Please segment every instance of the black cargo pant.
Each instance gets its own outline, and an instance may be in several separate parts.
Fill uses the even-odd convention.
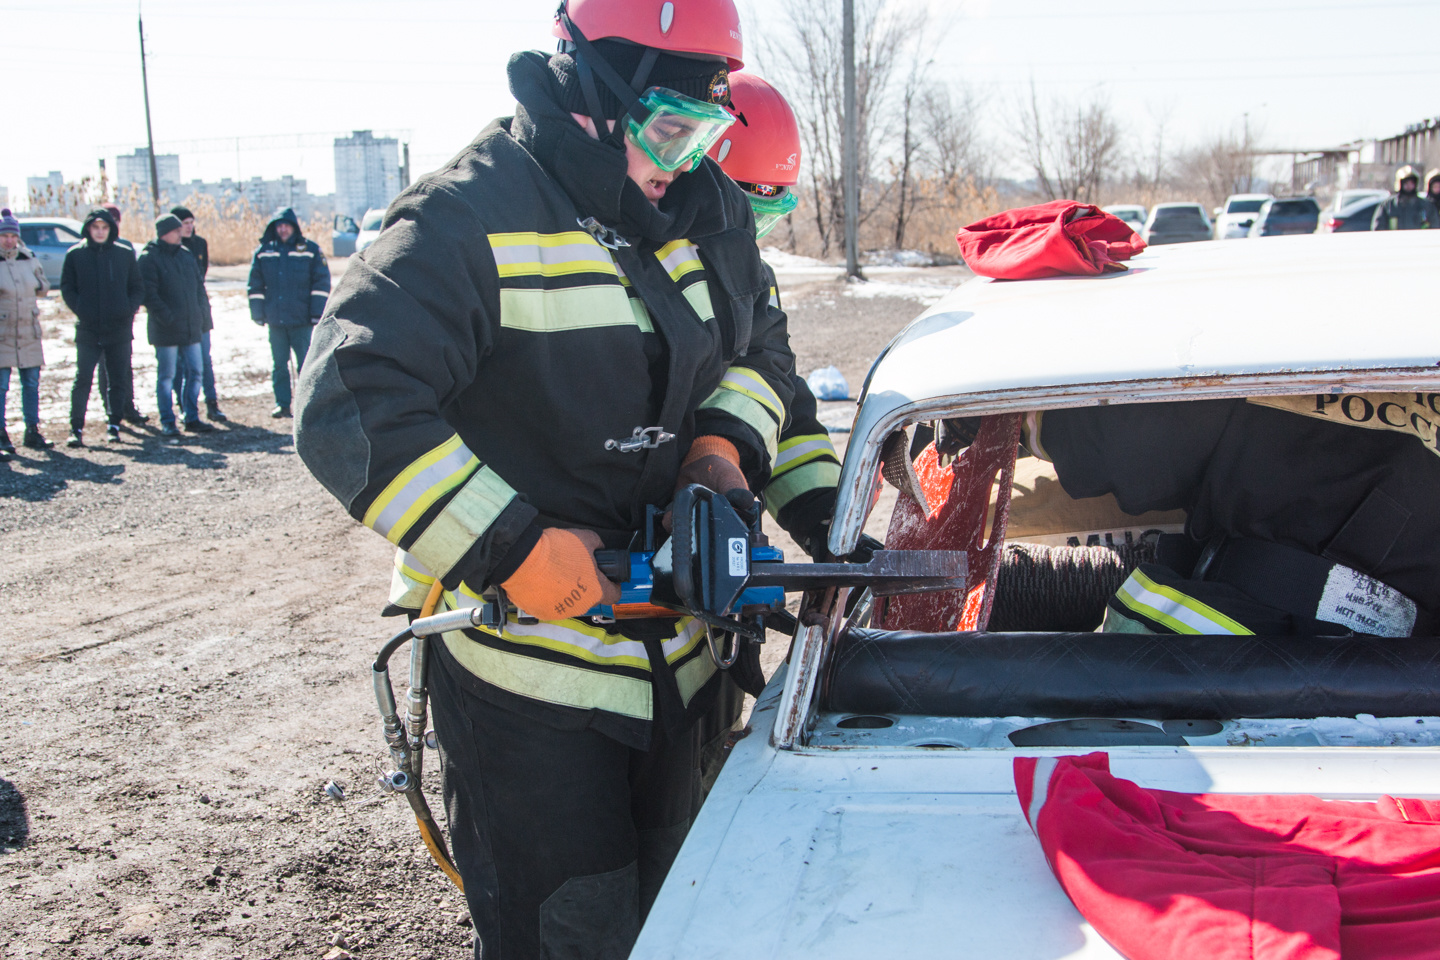
[[[476,935],[475,958],[498,960],[625,960],[700,803],[698,723],[678,736],[640,752],[590,729],[558,729],[477,696],[468,674],[437,641],[432,643],[427,683],[439,749],[452,854],[462,877]]]
[[[70,411],[71,429],[77,431],[83,429],[97,363],[100,369],[100,388],[109,425],[119,425],[124,414],[133,406],[132,341],[124,340],[106,345],[76,342],[77,355],[75,377],[72,387]]]

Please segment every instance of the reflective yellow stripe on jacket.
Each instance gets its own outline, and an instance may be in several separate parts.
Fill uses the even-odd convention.
[[[1158,583],[1137,568],[1117,591],[1115,597],[1126,608],[1179,634],[1196,635],[1250,635],[1254,632],[1212,607],[1169,586]],[[1115,630],[1106,625],[1107,632],[1129,632],[1125,629]]]
[[[487,466],[483,466],[456,435],[419,457],[392,480],[368,508],[362,522],[398,545],[411,531],[413,527],[443,499],[448,500],[409,547],[409,552],[434,574],[443,577],[486,531],[515,496],[515,491]]]
[[[765,487],[766,510],[777,517],[780,510],[798,496],[815,489],[834,488],[838,483],[841,468],[838,454],[827,433],[786,436],[779,444],[769,483]]]
[[[443,636],[449,651],[468,671],[510,692],[538,700],[583,709],[599,709],[645,720],[652,719],[653,697],[649,677],[650,663],[642,642],[609,632],[582,619],[522,624],[512,615],[503,629],[448,633]],[[717,670],[706,646],[703,624],[687,616],[676,621],[673,636],[661,643],[666,661],[674,669],[681,698],[686,704]],[[442,606],[451,610],[479,605],[484,601],[463,585],[459,590],[442,593]],[[560,656],[542,659],[521,652],[528,647]]]
[[[757,372],[742,366],[730,366],[718,388],[700,405],[700,409],[716,409],[732,415],[754,429],[764,443],[772,464],[776,461],[780,430],[785,418],[785,410],[777,394]]]

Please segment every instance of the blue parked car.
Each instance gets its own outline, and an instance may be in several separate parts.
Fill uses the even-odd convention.
[[[1316,233],[1321,208],[1315,199],[1308,197],[1295,198],[1279,198],[1266,201],[1257,215],[1248,235],[1252,238],[1259,237]]]
[[[59,289],[64,258],[67,251],[82,239],[82,223],[68,218],[19,218],[20,223],[21,239],[24,245],[34,252],[42,264],[46,278],[52,289]]]

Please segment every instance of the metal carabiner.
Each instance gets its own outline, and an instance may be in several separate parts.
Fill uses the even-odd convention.
[[[722,654],[723,646],[723,639],[717,644],[712,626],[708,622],[705,626],[707,642],[711,656],[719,669],[728,670],[738,661],[741,639],[732,634],[721,633],[722,638],[729,635],[734,641],[734,649],[727,660]]]
[[[637,426],[633,431],[631,437],[620,440],[612,439],[607,439],[604,444],[604,450],[617,450],[622,453],[636,452],[645,449],[657,449],[662,443],[671,441],[675,439],[675,435],[667,432],[660,426],[642,427]]]
[[[611,250],[631,247],[630,243],[612,229],[604,226],[594,216],[583,219],[577,218],[576,223],[601,245]]]

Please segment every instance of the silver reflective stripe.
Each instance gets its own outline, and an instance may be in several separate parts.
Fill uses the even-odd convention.
[[[780,474],[798,461],[806,459],[808,455],[820,453],[838,457],[834,447],[827,437],[819,437],[815,439],[780,447],[771,475]]]
[[[1138,568],[1116,591],[1116,597],[1124,606],[1181,634],[1204,635],[1252,635],[1253,631],[1219,611],[1171,587],[1156,583]]]
[[[402,536],[423,509],[416,510],[422,503],[427,506],[440,496],[459,485],[459,474],[472,472],[478,460],[456,435],[451,440],[423,456],[403,472],[380,496],[367,514],[366,524],[393,541],[390,534],[404,520],[403,528],[396,533],[396,537]]]
[[[323,290],[311,290],[310,293],[313,296],[328,296],[329,291]]]

